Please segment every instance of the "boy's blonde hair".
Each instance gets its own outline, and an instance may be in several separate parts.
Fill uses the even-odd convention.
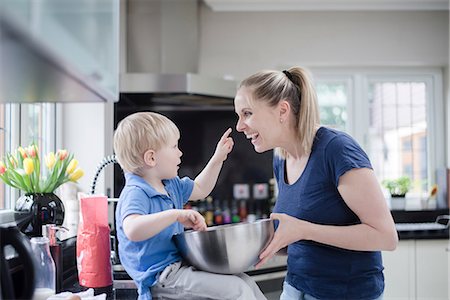
[[[144,153],[150,149],[157,151],[163,146],[168,144],[170,138],[175,136],[180,137],[180,132],[176,125],[168,118],[160,114],[152,112],[139,112],[128,116],[124,119],[120,121],[114,134],[114,149],[118,162],[124,171],[140,175],[142,175],[141,171],[144,164]]]

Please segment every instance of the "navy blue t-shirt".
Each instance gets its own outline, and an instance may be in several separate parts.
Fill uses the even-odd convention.
[[[351,209],[345,203],[338,191],[339,178],[347,171],[357,168],[372,168],[368,157],[355,140],[345,133],[327,128],[321,126],[316,134],[309,160],[304,171],[297,181],[291,184],[287,184],[285,178],[285,160],[278,157],[274,158],[274,171],[277,181],[279,192],[274,212],[285,213],[294,217],[318,224],[343,226],[362,223]],[[286,281],[300,291],[320,299],[374,299],[380,296],[384,289],[384,280],[381,253],[377,251],[358,251],[348,250],[311,241],[301,240],[288,246],[288,270]]]

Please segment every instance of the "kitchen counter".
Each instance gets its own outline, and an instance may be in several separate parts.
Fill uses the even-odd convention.
[[[417,210],[413,211],[401,210],[395,210],[391,211],[393,217],[396,224],[403,223],[431,223],[435,222],[437,217],[444,215],[449,215],[449,209],[439,209],[437,210]],[[421,229],[406,231],[399,231],[399,240],[416,239],[449,239],[449,228],[441,230],[425,230]]]
[[[124,271],[114,271],[114,288],[110,287],[103,289],[95,289],[95,294],[107,293],[107,300],[124,299],[137,299],[137,292],[132,281]],[[78,292],[86,289],[78,284],[76,269],[75,246],[76,242],[76,238],[71,238],[63,242],[67,245],[64,251],[64,267],[71,272],[64,271],[64,291]],[[430,223],[435,222],[436,218],[441,215],[449,215],[449,209],[441,209],[438,210],[404,211],[391,211],[396,224],[403,223]],[[430,239],[449,239],[449,228],[442,230],[423,230],[399,231],[399,236],[400,240],[409,240],[416,239],[421,240]],[[274,271],[285,271],[278,269]],[[67,265],[72,262],[70,266]]]

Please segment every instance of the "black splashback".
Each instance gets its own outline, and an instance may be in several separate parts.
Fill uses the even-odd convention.
[[[130,114],[140,111],[152,111],[161,113],[171,119],[178,127],[181,133],[179,146],[183,154],[179,173],[179,177],[188,176],[194,179],[206,164],[214,152],[217,142],[226,129],[230,127],[234,130],[231,134],[235,143],[234,148],[225,162],[221,172],[216,186],[211,194],[214,198],[225,199],[231,199],[233,195],[233,183],[267,183],[272,176],[272,150],[261,154],[256,153],[250,141],[246,139],[243,133],[239,133],[235,129],[237,118],[232,106],[210,107],[204,105],[197,107],[152,105],[151,99],[144,101],[146,96],[134,97],[121,95],[120,101],[115,104],[115,129],[118,122]],[[123,173],[116,163],[114,172],[115,182],[114,196],[118,197],[124,185]]]

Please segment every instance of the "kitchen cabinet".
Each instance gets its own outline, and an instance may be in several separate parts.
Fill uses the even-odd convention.
[[[448,256],[446,250],[448,244],[448,240],[416,240],[416,300],[448,300],[448,290],[449,280],[447,267],[448,263]]]
[[[404,300],[415,299],[415,244],[415,240],[406,240],[404,241],[400,241],[395,251],[389,252],[387,251],[382,253],[383,258],[385,281],[385,300]]]
[[[119,92],[119,0],[78,0],[74,1],[66,0],[1,0],[0,5],[0,43],[4,46],[0,54],[0,100],[10,102],[72,102],[117,101]]]
[[[448,266],[449,266],[447,249],[448,245],[448,239],[444,239],[428,240],[430,239],[416,240],[401,240],[396,250],[392,252],[383,252],[383,257],[385,280],[386,285],[384,297],[385,300],[448,300],[449,294],[448,290],[449,282]]]

